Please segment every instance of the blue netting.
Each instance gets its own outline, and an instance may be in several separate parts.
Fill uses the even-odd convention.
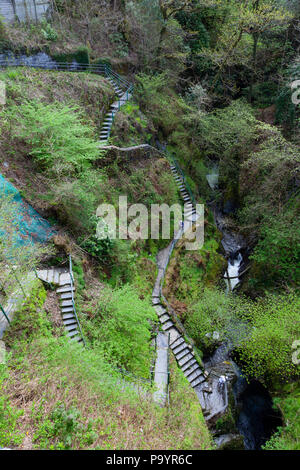
[[[0,196],[6,194],[11,197],[16,206],[16,210],[14,224],[16,231],[16,235],[15,239],[17,246],[26,245],[34,243],[44,243],[50,239],[55,233],[50,224],[44,219],[27,203],[23,200],[18,190],[0,174]]]

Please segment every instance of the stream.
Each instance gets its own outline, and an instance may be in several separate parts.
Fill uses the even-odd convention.
[[[267,389],[257,380],[252,380],[249,384],[243,376],[241,371],[237,364],[231,359],[232,349],[229,338],[227,343],[218,347],[212,356],[206,359],[205,366],[214,370],[217,368],[219,372],[223,370],[225,376],[228,369],[227,364],[231,363],[234,373],[234,378],[227,376],[229,381],[231,380],[232,391],[237,412],[236,427],[238,431],[243,437],[245,450],[259,450],[261,448],[277,429],[277,427],[282,425],[282,420],[279,411],[273,409],[273,404],[272,399]],[[227,293],[236,290],[241,281],[239,274],[245,269],[246,265],[243,254],[248,255],[249,251],[246,240],[241,235],[230,230],[226,222],[226,215],[219,206],[213,202],[209,202],[210,207],[213,212],[216,225],[223,235],[222,244],[228,264],[224,277],[235,278],[233,279],[224,279]],[[218,170],[215,165],[207,176],[207,181],[213,192],[218,188]],[[226,435],[216,437],[216,442],[219,446],[226,442]],[[233,329],[237,329],[242,333],[241,328],[245,328],[245,325],[233,325]]]

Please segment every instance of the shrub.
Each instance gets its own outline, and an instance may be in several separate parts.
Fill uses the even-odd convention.
[[[115,364],[132,372],[143,377],[148,377],[150,370],[150,345],[151,329],[150,320],[155,321],[156,317],[155,313],[153,309],[146,300],[141,300],[133,287],[126,285],[116,290],[107,289],[103,291],[97,308],[97,314],[92,323],[86,325],[86,329],[94,346],[103,350],[106,357]],[[101,328],[97,327],[98,322],[101,322]]]
[[[58,34],[56,30],[48,23],[45,20],[42,24],[42,26],[41,31],[43,36],[46,40],[53,41],[57,40],[58,36]]]
[[[246,338],[242,340],[238,350],[240,358],[243,364],[243,372],[249,377],[265,377],[275,381],[290,380],[292,376],[299,377],[300,373],[299,366],[294,365],[292,361],[292,343],[300,338],[300,326],[299,322],[300,304],[300,297],[295,294],[290,294],[281,296],[269,295],[264,299],[253,303],[249,306],[247,315],[252,325],[251,334]]]
[[[206,288],[203,292],[198,302],[193,305],[185,323],[190,335],[196,340],[200,348],[206,347],[210,347],[214,341],[212,341],[215,332],[218,332],[218,341],[229,340],[233,344],[237,345],[246,334],[247,330],[243,324],[239,315],[235,315],[237,299],[236,300],[224,292],[213,289]]]
[[[58,176],[74,174],[88,168],[91,162],[99,156],[98,144],[94,138],[94,130],[92,125],[84,122],[84,118],[77,106],[66,106],[57,102],[50,104],[45,104],[37,100],[29,102],[25,102],[18,106],[14,105],[8,110],[3,112],[5,118],[10,120],[13,130],[14,139],[23,140],[29,147],[29,154],[45,169]]]

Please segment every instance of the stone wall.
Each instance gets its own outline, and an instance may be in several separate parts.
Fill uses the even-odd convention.
[[[18,20],[22,22],[27,21],[38,21],[42,19],[46,14],[50,6],[51,0],[0,0],[0,16],[2,16],[6,22],[12,22]]]

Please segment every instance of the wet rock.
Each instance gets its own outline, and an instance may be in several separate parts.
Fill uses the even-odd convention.
[[[245,449],[243,436],[239,434],[233,434],[229,433],[231,434],[225,434],[218,437],[214,439],[214,441],[216,445],[218,450],[243,450]]]
[[[223,362],[213,364],[209,361],[204,364],[209,375],[205,383],[199,385],[196,390],[197,395],[201,395],[202,401],[202,406],[206,421],[210,428],[216,428],[218,422],[218,430],[222,433],[224,433],[222,423],[226,421],[226,432],[231,431],[235,432],[235,412],[233,412],[235,403],[232,391],[232,386],[236,379],[236,375],[233,364],[229,361],[223,359],[228,355],[228,350],[221,347],[219,349]]]

